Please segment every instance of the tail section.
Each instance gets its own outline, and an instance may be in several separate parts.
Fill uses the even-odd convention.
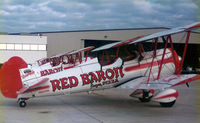
[[[20,75],[19,69],[24,68],[28,67],[27,66],[27,64],[22,58],[15,56],[11,58],[8,61],[3,64],[0,70],[0,89],[3,95],[8,98],[17,98],[18,95],[17,92],[18,91],[22,88],[22,83]]]

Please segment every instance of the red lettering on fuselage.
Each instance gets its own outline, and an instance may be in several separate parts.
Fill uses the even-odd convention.
[[[78,81],[77,77],[73,76],[66,78],[65,77],[58,80],[57,79],[53,80],[50,81],[52,85],[53,92],[55,92],[57,90],[61,90],[62,88],[62,90],[75,87],[78,86]]]
[[[62,89],[66,89],[69,88],[69,83],[67,82],[68,78],[61,78],[60,80],[62,87]]]
[[[96,73],[91,72],[88,74],[92,77],[90,79],[92,84],[94,81],[97,82],[98,82],[98,79],[96,75],[94,74]]]
[[[52,74],[63,71],[62,67],[57,67],[59,68],[49,69],[41,71],[40,70],[41,76],[44,76]]]
[[[105,74],[106,72],[106,78],[111,79],[113,79],[115,74],[114,75],[114,71],[111,69],[107,69],[109,70],[106,70]]]
[[[78,81],[77,77],[73,76],[68,78],[70,83],[70,88],[72,88],[78,86]]]
[[[80,75],[82,79],[83,85],[85,85],[91,83],[91,79],[90,81],[89,76],[88,74],[84,74]]]
[[[91,85],[94,81],[97,82],[101,82],[102,80],[105,81],[106,79],[111,80],[115,78],[116,79],[120,78],[119,77],[123,78],[124,74],[121,67],[117,67],[119,68],[107,69],[105,72],[103,71],[90,72],[89,74],[82,74],[80,75],[82,79],[83,85],[86,85],[91,83]]]
[[[102,79],[105,80],[106,80],[106,77],[104,75],[104,71],[96,71],[99,81],[99,83]]]
[[[52,80],[49,82],[51,82],[53,90],[54,92],[56,89],[60,90],[61,89],[60,82],[59,80]]]
[[[117,67],[119,68],[108,69],[104,71],[89,72],[88,74],[81,74],[80,77],[81,78],[80,82],[82,82],[82,86],[86,85],[91,84],[92,87],[96,86],[112,84],[113,83],[119,82],[118,79],[119,77],[123,78],[124,76],[124,74],[121,67]],[[57,79],[53,80],[50,81],[52,85],[53,92],[55,92],[57,90],[72,88],[77,87],[79,83],[79,81],[77,77],[75,76],[72,76],[68,77],[60,78],[58,81]],[[95,84],[92,83],[96,82],[95,83]]]

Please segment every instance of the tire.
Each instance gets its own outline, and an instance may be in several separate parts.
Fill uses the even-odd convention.
[[[142,102],[150,102],[150,98],[140,98],[138,99]]]
[[[160,101],[160,105],[163,107],[171,107],[175,104],[176,100],[173,101],[168,103],[161,103]]]
[[[19,106],[23,108],[26,107],[26,102],[24,101],[20,101],[19,104]]]

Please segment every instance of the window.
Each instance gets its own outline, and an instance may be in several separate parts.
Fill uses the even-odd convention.
[[[6,49],[6,44],[0,44],[0,48],[1,50],[4,49],[2,50]]]
[[[10,50],[14,50],[14,44],[7,44],[7,49]]]
[[[39,49],[37,50],[41,50],[45,51],[46,49],[46,45],[39,45]]]
[[[26,44],[23,44],[23,50],[30,50],[30,45]]]
[[[31,50],[38,50],[38,45],[31,45]]]
[[[46,51],[46,45],[44,44],[45,45],[35,44],[5,44],[7,43],[3,44],[4,43],[0,44],[0,50],[23,50],[36,51],[40,51],[38,50],[42,51]]]
[[[22,50],[22,44],[15,44],[15,50]]]

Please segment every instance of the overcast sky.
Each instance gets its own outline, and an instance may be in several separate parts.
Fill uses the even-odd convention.
[[[198,21],[198,14],[199,9],[198,0],[0,0],[0,32],[16,33],[21,32],[32,32],[61,31],[84,30],[109,29],[132,28],[164,27],[174,27],[192,23]]]

